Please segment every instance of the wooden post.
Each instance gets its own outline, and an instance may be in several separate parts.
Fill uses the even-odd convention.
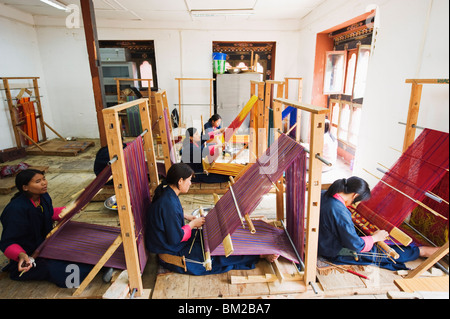
[[[284,177],[282,176],[276,183],[277,188],[276,195],[276,212],[277,220],[284,220]],[[283,104],[278,101],[274,101],[273,108],[273,129],[282,129],[282,110]],[[278,139],[278,134],[279,133],[275,132],[275,139]]]
[[[166,128],[165,124],[164,115],[165,110],[164,105],[163,95],[166,91],[159,91],[155,93],[156,113],[157,111],[159,129],[161,140],[163,151],[165,168],[167,173],[172,164],[170,156],[170,152],[168,143],[170,142],[167,137],[169,132],[166,132]]]
[[[46,141],[47,139],[45,127],[45,124],[43,115],[41,103],[38,83],[38,79],[39,78],[36,77],[32,78],[33,82],[34,92],[37,106],[37,110],[39,115],[40,128],[41,132],[42,141]],[[57,132],[55,131],[52,129],[53,132]],[[54,133],[58,135],[60,134]]]
[[[139,104],[140,115],[142,126],[143,131],[147,130],[147,134],[143,135],[143,143],[144,151],[146,155],[148,171],[149,171],[150,183],[150,193],[151,199],[153,195],[155,190],[159,184],[159,179],[157,171],[157,164],[156,160],[152,130],[148,100],[145,100]]]
[[[289,81],[292,80],[298,80],[298,88],[297,101],[299,102],[303,101],[302,100],[303,78],[295,78],[285,77],[286,88],[285,89],[285,99],[289,99]],[[301,121],[301,110],[297,110],[297,117],[296,121],[298,125],[295,132],[296,132],[296,141],[300,141],[300,135],[301,129],[300,131]]]
[[[114,186],[118,207],[118,211],[126,263],[129,277],[129,282],[130,290],[137,289],[136,295],[140,297],[143,291],[143,286],[135,233],[133,215],[131,209],[131,202],[129,194],[129,189],[126,172],[122,142],[120,122],[118,112],[138,104],[142,115],[144,111],[148,111],[148,99],[141,99],[121,104],[111,108],[107,108],[103,110],[104,122],[110,158],[118,157],[111,165],[111,169],[113,174]],[[149,117],[148,113],[142,116],[146,122],[144,126],[150,126]],[[151,134],[151,128],[146,134]]]
[[[415,269],[411,272],[405,277],[407,279],[414,278],[419,276],[430,268],[437,262],[447,254],[449,253],[449,243],[447,240],[447,243],[437,250],[433,255],[428,258]]]
[[[421,84],[413,83],[412,86],[408,115],[405,132],[403,147],[403,152],[405,152],[408,147],[414,142],[415,138],[416,129],[412,125],[417,123],[420,105],[422,91],[423,85]]]
[[[15,138],[17,147],[21,149],[22,145],[20,135],[18,128],[16,119],[16,115],[14,111],[14,106],[12,102],[12,98],[10,90],[9,83],[7,78],[2,78],[3,82],[3,85],[5,89],[7,100],[9,110]]]
[[[308,189],[307,212],[306,243],[305,256],[305,283],[307,286],[310,282],[314,283],[316,280],[316,272],[319,230],[320,207],[321,191],[322,162],[315,157],[315,155],[322,155],[323,148],[325,115],[325,113],[317,114],[311,113],[311,131],[309,167],[308,181],[309,185]]]
[[[106,135],[105,131],[102,111],[106,105],[103,98],[104,97],[103,76],[99,54],[99,50],[96,26],[94,7],[92,0],[80,0],[82,14],[85,34],[87,51],[89,58],[89,64],[91,73],[96,112],[97,116],[97,121],[99,129],[100,141],[102,147],[107,145]]]
[[[308,105],[297,101],[275,98],[274,103],[280,102],[285,105],[296,107],[297,109],[306,111],[311,113],[311,131],[309,167],[308,180],[307,207],[306,220],[307,220],[306,231],[305,264],[305,269],[304,282],[306,286],[311,283],[314,283],[316,279],[316,274],[318,242],[320,211],[321,188],[322,162],[316,158],[317,155],[321,156],[323,149],[323,143],[325,115],[329,112],[327,108]]]

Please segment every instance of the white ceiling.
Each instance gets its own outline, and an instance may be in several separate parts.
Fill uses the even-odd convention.
[[[275,20],[300,20],[325,0],[93,0],[94,7],[97,20],[117,20],[152,21],[175,21],[212,20],[231,19],[236,17],[224,16],[215,16],[199,17],[193,16],[192,11],[199,10],[246,10],[246,12],[252,12],[252,15],[238,17],[252,21]],[[54,8],[38,0],[0,0],[0,3],[35,16],[66,17],[68,13],[64,11]],[[57,0],[66,5],[73,4],[79,5],[79,0]]]

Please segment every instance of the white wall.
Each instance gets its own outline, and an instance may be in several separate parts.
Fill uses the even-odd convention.
[[[31,16],[0,4],[0,77],[40,77],[39,83],[40,87],[40,94],[44,96],[42,98],[43,112],[47,123],[53,123],[53,117],[48,103],[45,83],[45,79],[42,69],[38,41],[36,31],[33,25],[34,22]],[[5,93],[3,89],[3,82],[0,82],[0,149],[17,147],[12,126],[11,119]],[[32,87],[32,81],[11,80],[10,83],[11,88],[18,87]],[[20,91],[12,89],[11,93],[14,98]]]
[[[367,6],[371,4],[378,5],[377,17],[379,24],[378,34],[375,39],[375,47],[370,61],[358,145],[355,162],[354,174],[365,178],[372,187],[378,181],[363,171],[363,168],[376,173],[377,161],[390,167],[400,155],[389,147],[402,148],[405,127],[397,123],[401,121],[406,122],[411,86],[404,83],[407,78],[449,78],[449,72],[449,29],[448,0],[400,0],[378,1],[374,0],[358,1],[335,0],[326,2],[302,21],[298,40],[307,51],[301,50],[299,72],[305,77],[304,90],[305,103],[311,100],[314,55],[316,34],[364,13]],[[449,132],[449,90],[448,85],[424,85],[418,125]]]
[[[325,2],[301,21],[253,23],[249,25],[242,21],[225,24],[211,24],[195,21],[188,25],[182,24],[97,21],[99,40],[155,40],[155,47],[159,87],[167,90],[170,108],[179,102],[176,77],[212,77],[212,41],[277,41],[275,80],[280,80],[286,77],[304,77],[303,101],[310,104],[314,67],[316,34],[364,13],[368,5],[375,4],[379,7],[377,18],[380,24],[369,69],[358,151],[356,155],[355,174],[366,178],[372,186],[377,181],[361,171],[363,167],[374,172],[377,161],[390,167],[398,156],[389,147],[401,148],[404,128],[396,123],[406,119],[410,90],[410,86],[403,82],[408,78],[448,78],[449,59],[448,38],[448,0],[331,0]],[[0,10],[0,76],[42,76],[41,81],[44,111],[47,121],[64,136],[98,137],[93,94],[83,29],[66,29],[64,21],[34,18],[35,28],[31,16],[15,12],[14,18]],[[448,132],[448,84],[438,87],[425,86],[418,125],[434,128]],[[1,102],[0,149],[15,146],[11,128],[5,127],[6,103]],[[206,86],[193,89],[184,86],[184,103],[189,103],[187,91],[198,92],[190,98],[197,103],[209,104],[209,92]],[[205,106],[204,112],[209,112],[209,106]]]

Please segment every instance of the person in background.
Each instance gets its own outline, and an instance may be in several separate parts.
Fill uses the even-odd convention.
[[[221,117],[219,114],[215,114],[211,116],[211,117],[204,125],[204,130],[205,134],[210,133],[208,132],[213,132],[214,134],[223,133],[225,129],[221,127],[222,118]]]
[[[201,136],[196,128],[191,127],[186,130],[186,136],[183,142],[181,152],[181,162],[188,164],[193,171],[195,175],[192,179],[192,182],[207,183],[217,183],[228,182],[230,176],[212,173],[206,174],[203,169],[202,158],[205,157],[210,157],[210,158],[222,150],[222,146],[219,140],[219,144],[214,143],[210,145],[206,145],[207,141],[219,138],[212,132]]]

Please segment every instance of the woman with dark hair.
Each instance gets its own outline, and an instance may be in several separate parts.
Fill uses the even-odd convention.
[[[225,128],[221,128],[221,124],[222,118],[219,114],[215,114],[210,117],[210,118],[204,125],[205,134],[206,133],[213,132],[214,134],[221,133],[225,130]]]
[[[66,272],[66,267],[72,263],[63,261],[38,258],[34,261],[29,256],[39,247],[53,227],[53,221],[59,220],[59,215],[64,207],[53,208],[52,201],[47,191],[48,184],[43,171],[28,169],[21,172],[16,176],[15,183],[18,191],[5,208],[0,218],[3,228],[0,243],[0,249],[11,262],[3,270],[10,272],[10,278],[14,280],[47,280],[56,284],[60,287],[68,287],[67,278],[72,272]],[[89,272],[92,266],[78,264],[80,272],[80,282]]]
[[[201,136],[196,128],[191,127],[186,130],[186,136],[183,142],[181,152],[181,162],[187,164],[191,167],[195,174],[192,179],[192,182],[197,183],[218,183],[227,182],[230,176],[211,173],[209,174],[204,173],[202,161],[202,157],[210,157],[221,151],[221,145],[213,143],[214,144],[205,145],[207,141],[214,138],[214,134],[211,132],[205,135]]]
[[[394,270],[406,269],[405,262],[414,260],[420,257],[428,257],[436,250],[431,247],[419,247],[411,245],[407,247],[394,245],[391,246],[401,257],[394,262],[390,259],[382,256],[384,254],[375,243],[387,240],[389,233],[384,230],[379,230],[375,232],[370,236],[359,236],[352,221],[351,212],[347,207],[355,203],[364,201],[370,199],[370,189],[368,183],[359,177],[354,176],[347,179],[341,179],[337,180],[329,187],[327,191],[322,192],[320,211],[319,241],[318,254],[334,263],[341,264],[377,265],[383,268]]]
[[[192,236],[192,230],[202,226],[205,221],[204,217],[195,218],[193,215],[185,214],[178,196],[183,193],[188,192],[190,186],[193,173],[192,169],[187,165],[183,163],[179,163],[171,166],[167,173],[167,177],[165,181],[158,186],[147,213],[146,235],[145,238],[147,249],[153,253],[159,254],[159,261],[162,266],[175,272],[196,275],[202,275],[223,273],[233,269],[253,269],[261,256],[212,256],[212,270],[207,272],[203,264],[204,260],[201,240],[199,235]],[[186,270],[178,265],[170,262],[170,260],[177,259],[183,256],[186,258]],[[269,260],[276,257],[271,255],[263,257]],[[185,219],[190,222],[185,225]],[[168,259],[162,256],[172,256]]]

